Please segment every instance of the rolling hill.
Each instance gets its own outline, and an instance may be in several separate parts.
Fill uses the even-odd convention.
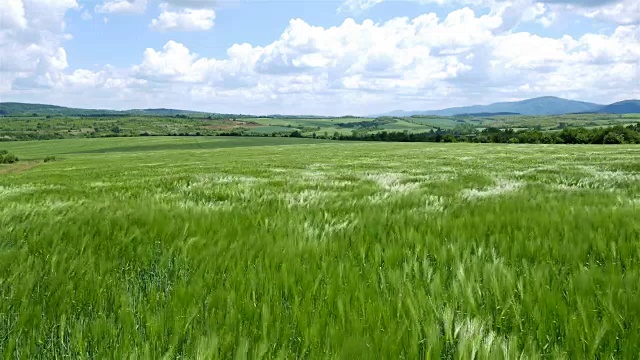
[[[640,113],[640,100],[626,100],[609,105],[605,106],[599,110],[600,113],[615,114],[623,114],[636,113]]]
[[[45,116],[49,115],[56,116],[130,116],[134,115],[157,116],[166,116],[187,115],[197,117],[205,117],[209,116],[230,118],[234,117],[251,118],[257,115],[217,113],[174,109],[160,108],[120,110],[92,109],[73,108],[53,105],[10,102],[0,102],[0,116],[30,116],[34,114],[41,116]],[[326,116],[308,115],[268,115],[264,117],[290,119],[294,118],[311,119],[317,118],[320,119],[328,118]],[[349,118],[349,116],[345,116],[342,118]]]
[[[511,115],[525,115],[536,116],[587,113],[625,114],[640,113],[640,100],[627,100],[608,105],[601,105],[593,103],[570,100],[554,97],[541,97],[515,102],[501,102],[488,105],[478,105],[462,107],[457,107],[438,110],[416,111],[406,111],[398,110],[383,114],[373,115],[369,117],[381,117],[385,116],[398,117],[407,117],[417,115],[450,116],[465,116],[469,117]],[[207,116],[212,114],[203,112],[162,108],[150,109],[117,110],[97,109],[88,109],[72,108],[53,105],[10,102],[0,102],[0,116],[40,115],[73,116],[116,116],[139,115],[164,116],[186,115],[199,116]],[[297,118],[301,116],[277,116],[273,115],[269,117]],[[237,116],[232,114],[215,114],[213,115]],[[315,118],[310,115],[304,118]]]
[[[460,117],[485,117],[504,116],[511,116],[520,115],[522,114],[511,112],[497,112],[493,113],[489,112],[484,112],[480,113],[474,113],[456,114],[453,116]]]
[[[209,114],[201,112],[171,109],[138,109],[118,111],[119,110],[93,109],[88,109],[72,108],[53,105],[22,103],[10,102],[0,103],[0,115],[10,116],[38,114],[39,115],[52,115],[75,116],[102,116],[107,115],[111,116],[140,115],[170,116],[179,115],[204,115]]]
[[[422,115],[453,116],[463,114],[490,113],[515,113],[525,115],[555,115],[571,113],[578,113],[597,112],[604,106],[599,104],[570,100],[550,96],[536,98],[515,102],[501,102],[488,105],[478,105],[462,107],[457,107],[438,110],[418,111],[402,111],[398,110],[379,116],[403,116]]]

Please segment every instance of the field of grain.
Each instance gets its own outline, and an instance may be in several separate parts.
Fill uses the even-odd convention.
[[[0,166],[0,353],[6,358],[345,358],[349,359],[402,358],[632,358],[640,351],[640,147],[323,142],[293,139],[211,138],[151,138],[63,140],[1,144],[21,159],[19,164]],[[45,156],[55,156],[58,161],[42,163]]]

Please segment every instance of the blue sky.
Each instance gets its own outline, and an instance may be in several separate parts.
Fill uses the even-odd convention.
[[[0,0],[0,100],[46,103],[92,108],[114,108],[171,107],[215,112],[362,115],[399,109],[418,110],[503,101],[550,95],[602,103],[640,97],[640,3],[636,0],[393,0],[220,0],[216,2],[197,0]]]

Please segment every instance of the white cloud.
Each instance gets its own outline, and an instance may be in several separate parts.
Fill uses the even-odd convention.
[[[139,14],[144,12],[146,8],[147,4],[147,0],[106,0],[104,3],[100,4],[95,7],[95,13],[102,13],[123,14],[128,13]]]
[[[636,0],[623,0],[595,7],[577,9],[584,16],[591,18],[608,21],[620,24],[636,24],[640,23],[640,1]]]
[[[141,78],[166,82],[172,81],[179,82],[197,82],[203,80],[202,68],[198,68],[193,65],[198,55],[192,54],[188,48],[182,44],[172,41],[168,41],[164,46],[162,51],[157,51],[153,49],[149,48],[145,50],[142,63],[138,66],[134,67],[134,72]]]
[[[146,80],[136,79],[131,77],[128,70],[122,70],[116,69],[108,65],[101,70],[97,71],[92,71],[84,69],[78,69],[63,77],[60,80],[56,85],[57,88],[68,92],[72,91],[76,91],[81,93],[89,90],[93,92],[98,91],[103,91],[105,95],[111,94],[112,96],[116,96],[116,93],[122,91],[130,92],[136,88],[146,84]]]
[[[156,18],[151,21],[150,28],[157,31],[196,31],[209,30],[214,26],[215,12],[213,9],[196,9],[188,8],[172,11],[167,3],[160,4],[161,14]]]
[[[2,80],[0,88],[5,89],[28,87],[46,87],[56,80],[61,71],[65,70],[68,66],[66,52],[62,46],[63,42],[71,37],[65,30],[64,14],[71,9],[78,9],[79,6],[75,0],[11,0],[0,3],[1,16],[0,37],[0,45],[3,49],[0,53],[0,76]]]
[[[25,9],[22,0],[5,0],[0,3],[0,29],[22,28],[26,28],[27,21],[25,17]]]
[[[0,56],[0,94],[3,98],[24,101],[54,102],[87,107],[182,107],[222,112],[368,114],[400,108],[422,109],[498,101],[544,95],[554,95],[601,102],[608,102],[640,96],[640,25],[618,26],[612,34],[588,34],[578,37],[565,36],[551,37],[512,31],[513,16],[519,21],[537,21],[550,14],[549,5],[539,5],[518,15],[507,10],[514,4],[497,6],[483,16],[468,7],[453,11],[443,18],[431,13],[412,18],[400,17],[381,23],[348,19],[334,27],[313,26],[301,19],[292,19],[279,38],[261,47],[245,43],[231,46],[224,57],[210,58],[194,53],[184,44],[170,40],[160,49],[145,49],[138,65],[123,68],[69,69],[64,43],[65,36],[64,13],[79,6],[73,1],[67,1],[63,7],[59,1],[48,1],[47,11],[32,12],[36,5],[42,6],[44,0],[3,3],[3,17],[11,14],[11,28],[0,28],[0,42],[5,50]],[[167,11],[181,13],[187,10],[213,10],[184,0],[165,5]]]
[[[409,2],[416,2],[422,4],[451,5],[479,7],[490,8],[494,10],[507,8],[511,9],[512,21],[528,21],[537,22],[547,27],[553,23],[560,13],[574,13],[586,17],[621,24],[640,24],[640,1],[636,0],[403,0]],[[360,12],[368,9],[387,0],[344,0],[338,11]]]
[[[370,8],[380,3],[384,2],[384,0],[345,0],[343,4],[339,9],[339,11],[346,11],[355,12],[365,10]]]
[[[399,99],[406,104],[416,103],[421,108],[509,99],[515,94],[527,94],[521,97],[552,94],[602,101],[638,95],[640,43],[637,26],[620,27],[611,35],[586,35],[577,39],[571,37],[551,38],[524,33],[500,33],[504,20],[497,14],[478,16],[467,8],[451,12],[444,20],[433,14],[426,14],[413,19],[399,18],[378,25],[369,20],[359,23],[349,19],[339,26],[327,28],[312,26],[299,19],[292,20],[279,39],[263,47],[254,47],[248,44],[234,45],[227,53],[227,60],[199,57],[182,44],[169,41],[161,51],[146,49],[142,64],[134,69],[138,78],[152,81],[157,84],[180,84],[187,87],[194,100],[205,102],[209,98],[251,101],[278,107],[290,102],[297,109],[293,112],[306,112],[295,99],[311,99],[336,111],[367,113],[376,111],[336,106],[338,99],[356,98],[355,105],[375,98],[375,105],[397,106]],[[612,83],[618,90],[615,96]]]

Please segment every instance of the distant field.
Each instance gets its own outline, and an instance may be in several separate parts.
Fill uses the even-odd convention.
[[[0,350],[5,358],[364,358],[505,358],[635,358],[640,352],[640,203],[640,146],[585,146],[394,143],[362,143],[283,138],[231,138],[137,137],[133,138],[61,140],[0,143],[23,160],[15,165],[0,165]],[[42,163],[46,156],[56,156],[58,161]]]
[[[0,117],[0,142],[20,140],[42,140],[46,139],[154,135],[191,135],[214,135],[231,132],[244,135],[287,135],[296,131],[305,136],[332,137],[335,133],[349,135],[355,131],[360,134],[367,134],[383,132],[397,132],[424,133],[439,129],[453,131],[480,131],[488,127],[501,128],[555,130],[567,127],[608,127],[614,125],[640,123],[640,114],[618,115],[597,114],[545,116],[442,117],[432,116],[401,118],[311,118],[307,119],[294,117],[289,118],[223,117],[207,117],[200,115],[153,116],[140,114],[141,115],[80,117],[64,116],[34,116]]]
[[[60,157],[65,157],[80,154],[124,152],[143,153],[153,151],[196,150],[262,146],[276,145],[321,144],[323,140],[284,138],[218,137],[190,137],[186,138],[176,137],[135,137],[130,138],[82,139],[72,140],[51,140],[39,142],[16,142],[0,143],[0,148],[9,150],[27,160],[40,159],[53,155]]]

